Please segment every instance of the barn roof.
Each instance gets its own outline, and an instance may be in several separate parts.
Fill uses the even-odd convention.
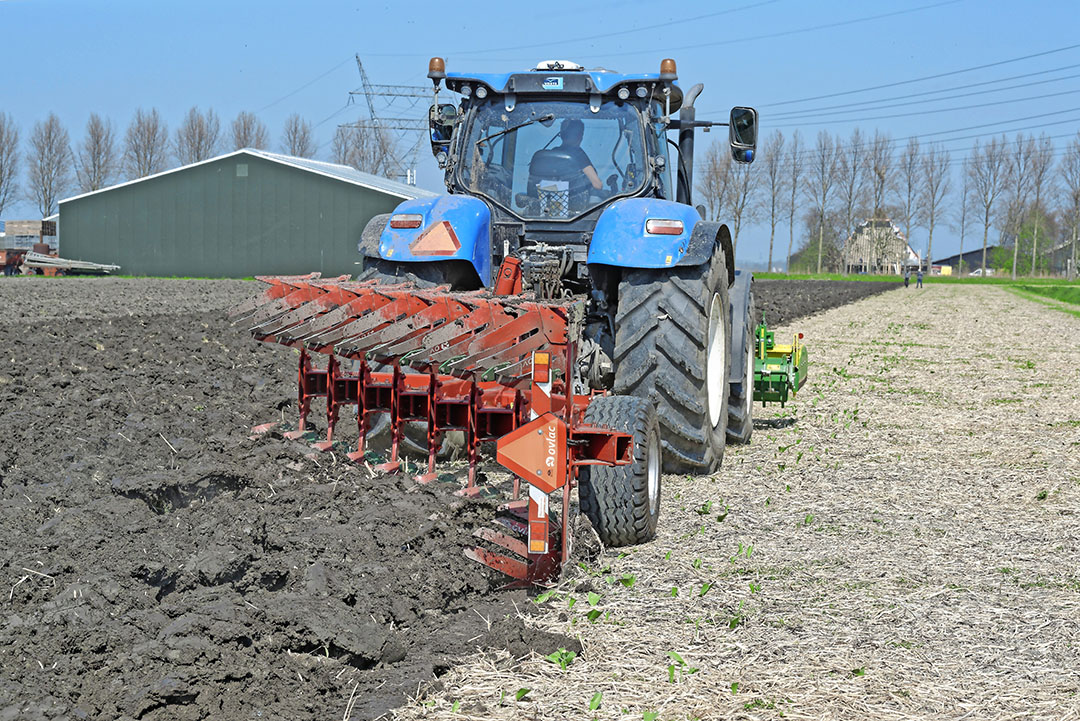
[[[268,151],[249,148],[245,148],[198,162],[174,168],[158,173],[107,187],[61,200],[61,204],[89,196],[175,173],[194,167],[241,155],[255,156],[273,162],[331,178],[396,197],[407,199],[438,196],[437,194],[409,185],[357,170],[352,167],[333,163],[275,153]]]

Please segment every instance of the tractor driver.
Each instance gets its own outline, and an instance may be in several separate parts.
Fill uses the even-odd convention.
[[[580,147],[584,132],[584,124],[582,120],[575,118],[568,118],[563,121],[559,133],[562,143],[557,150],[564,151],[572,158],[577,166],[594,189],[599,190],[603,187],[597,172],[584,150]]]

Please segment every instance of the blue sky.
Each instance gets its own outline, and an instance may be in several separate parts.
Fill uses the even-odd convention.
[[[974,135],[1024,131],[1063,137],[1080,129],[1080,47],[1064,48],[1080,44],[1080,13],[1075,2],[982,2],[975,0],[915,0],[814,3],[792,0],[662,3],[633,0],[567,3],[330,2],[163,0],[0,0],[0,110],[12,114],[26,138],[34,122],[54,110],[77,142],[91,111],[110,117],[121,133],[137,107],[158,107],[173,129],[190,106],[213,107],[226,124],[241,110],[255,111],[269,127],[276,145],[284,118],[296,111],[314,124],[325,155],[336,124],[357,116],[347,94],[361,85],[353,57],[359,53],[373,83],[424,84],[428,56],[443,55],[450,69],[489,71],[526,68],[545,58],[563,58],[624,71],[653,71],[664,56],[677,58],[682,85],[705,82],[698,115],[723,119],[731,104],[758,106],[764,132],[776,127],[812,138],[823,128],[846,137],[854,127],[945,142],[957,160],[969,151]],[[763,260],[768,228],[746,228],[739,242],[739,260]],[[853,103],[940,90],[940,94],[889,101],[896,108],[871,112],[850,107]],[[426,151],[421,154],[419,184],[438,191],[442,179]],[[956,232],[936,231],[934,256],[956,251]],[[34,216],[32,204],[22,203],[4,213],[9,218]],[[781,113],[847,104],[827,117],[823,110],[798,117]],[[912,234],[917,249],[926,244],[924,230]],[[422,109],[402,106],[396,112],[417,116]],[[790,102],[839,93],[845,94],[816,101]],[[908,81],[944,73],[952,74],[930,80]],[[1068,138],[1055,138],[1060,152]],[[996,63],[980,70],[953,72]]]

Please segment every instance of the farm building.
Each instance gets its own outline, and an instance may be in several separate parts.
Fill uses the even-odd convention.
[[[867,219],[860,224],[846,242],[848,262],[853,272],[884,273],[901,274],[904,268],[918,266],[921,257],[910,246],[902,231],[887,218]]]
[[[60,201],[64,257],[120,265],[124,274],[207,277],[246,277],[258,274],[295,274],[319,271],[325,275],[354,274],[359,270],[357,244],[366,222],[375,215],[392,211],[401,200],[434,195],[427,191],[362,172],[347,166],[245,148],[228,154]]]
[[[983,255],[982,248],[980,244],[976,249],[953,255],[934,261],[934,266],[951,267],[952,273],[957,275],[968,274],[974,269],[981,268]],[[989,245],[986,250],[986,265],[991,268],[991,262],[996,245]]]

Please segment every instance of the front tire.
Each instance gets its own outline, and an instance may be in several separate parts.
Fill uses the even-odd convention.
[[[617,395],[633,395],[655,406],[663,445],[664,471],[671,473],[712,473],[722,464],[728,415],[730,326],[727,261],[722,249],[717,247],[710,261],[700,265],[659,270],[628,270],[619,286],[615,349],[616,372],[614,390]]]
[[[636,545],[655,538],[660,508],[662,454],[659,428],[652,405],[640,398],[624,396],[598,396],[590,402],[584,417],[586,424],[605,427],[631,434],[633,441],[633,463],[620,466],[586,466],[582,468],[579,486],[579,502],[582,511],[589,519],[604,545],[610,547]]]

